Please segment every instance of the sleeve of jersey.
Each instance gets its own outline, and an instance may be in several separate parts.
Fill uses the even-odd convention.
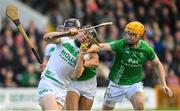
[[[154,60],[156,55],[154,49],[153,48],[149,46],[149,52],[148,59],[152,61]]]
[[[45,50],[44,55],[47,56],[45,57],[50,56],[50,52],[49,49],[50,51],[49,47],[49,43],[45,48]]]
[[[63,37],[61,38],[60,39],[60,43],[57,45],[61,45],[71,39],[68,37]]]
[[[119,49],[122,49],[123,44],[122,40],[116,40],[118,41],[113,41],[108,43],[111,47],[114,52],[117,52],[121,50]]]

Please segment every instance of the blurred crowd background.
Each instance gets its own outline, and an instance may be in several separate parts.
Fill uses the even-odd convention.
[[[107,42],[123,38],[123,33],[125,25],[130,21],[138,20],[144,24],[146,32],[143,39],[149,42],[154,49],[164,66],[166,73],[167,82],[169,86],[173,86],[171,90],[176,91],[180,86],[180,12],[179,14],[180,6],[180,0],[19,0],[45,16],[49,17],[49,27],[44,27],[43,31],[39,31],[36,24],[32,20],[29,24],[29,26],[26,31],[33,45],[40,54],[42,59],[44,54],[44,50],[46,43],[42,39],[43,35],[48,32],[55,31],[58,26],[63,24],[64,20],[72,17],[80,19],[82,27],[83,26],[88,24],[92,25],[96,25],[103,22],[112,21],[114,25],[106,27],[101,27],[97,29],[100,42]],[[1,23],[2,27],[0,35],[0,87],[36,87],[38,83],[40,76],[40,72],[39,65],[33,54],[27,45],[25,41],[18,31],[11,28],[9,24],[10,22],[7,18],[3,18]],[[108,82],[108,74],[111,68],[113,61],[115,55],[111,52],[101,52],[99,53],[101,64],[97,69],[98,87],[107,86]],[[155,88],[159,82],[156,69],[154,69],[151,63],[147,62],[144,66],[143,74],[143,78],[144,86],[151,87]]]

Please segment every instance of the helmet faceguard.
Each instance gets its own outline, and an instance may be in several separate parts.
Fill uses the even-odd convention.
[[[88,37],[90,41],[89,45],[92,46],[90,45],[94,44],[95,41],[99,42],[97,41],[99,41],[97,37],[97,32],[95,28],[91,28],[93,29],[88,30]],[[90,25],[87,25],[86,28],[91,27]]]
[[[88,30],[87,29],[87,33],[95,39],[97,39],[97,32],[95,28],[93,28]],[[82,28],[88,28],[92,26],[88,25]]]
[[[95,28],[93,28],[89,30],[89,34],[93,37],[97,39],[97,30],[96,32]]]
[[[97,40],[97,33],[96,30],[94,28],[87,30],[85,32],[83,32],[86,35],[86,37],[85,36],[81,36],[81,34],[79,35],[79,37],[77,38],[77,41],[79,41],[80,43],[82,43],[82,39],[84,39],[85,41],[83,41],[84,42],[87,43],[90,47],[92,44],[94,44],[94,40],[99,41]],[[92,27],[90,25],[85,26],[82,28],[83,29],[83,28],[89,28],[89,27]],[[84,38],[85,37],[85,38]]]

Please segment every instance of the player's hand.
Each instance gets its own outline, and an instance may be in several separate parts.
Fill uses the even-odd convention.
[[[93,44],[87,52],[91,53],[95,53],[99,51],[100,49],[100,47],[94,44]]]
[[[73,36],[79,33],[79,30],[76,28],[70,28],[72,29],[68,29],[70,30],[68,31],[71,36]]]
[[[166,85],[165,85],[161,87],[162,90],[171,97],[172,96],[172,92],[170,88]]]
[[[84,52],[86,52],[89,48],[89,47],[88,43],[81,43],[80,50]]]
[[[40,67],[40,71],[43,72],[44,68],[45,70],[46,65],[42,64],[40,64],[39,67]]]

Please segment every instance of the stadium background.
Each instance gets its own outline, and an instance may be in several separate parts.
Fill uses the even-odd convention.
[[[180,0],[13,0],[0,0],[0,21],[0,75],[0,109],[16,108],[40,108],[37,106],[33,106],[36,101],[36,88],[39,80],[40,74],[39,66],[34,56],[27,46],[23,38],[12,23],[5,16],[4,11],[7,4],[12,3],[16,4],[19,8],[21,20],[31,41],[40,54],[42,59],[46,43],[42,39],[44,34],[51,31],[55,31],[58,26],[63,24],[64,20],[71,17],[79,18],[83,26],[87,24],[94,25],[109,21],[113,21],[114,25],[106,27],[101,27],[97,29],[99,38],[101,42],[108,42],[114,40],[120,39],[123,34],[123,29],[128,21],[137,20],[141,22],[145,25],[146,32],[144,38],[147,41],[151,44],[164,66],[166,73],[167,83],[174,93],[173,97],[169,98],[162,93],[158,86],[159,80],[157,76],[157,72],[148,61],[144,66],[143,75],[143,80],[146,91],[147,99],[154,99],[145,101],[152,101],[146,105],[147,108],[158,109],[180,109],[180,11]],[[110,52],[100,52],[99,54],[101,63],[97,70],[98,89],[101,93],[98,92],[98,95],[102,95],[103,92],[108,83],[107,77],[113,61],[114,54]],[[130,109],[133,107],[125,103],[116,105],[119,108],[126,108]],[[102,96],[97,100],[96,98],[95,105],[103,104]],[[147,107],[151,105],[153,107]]]

